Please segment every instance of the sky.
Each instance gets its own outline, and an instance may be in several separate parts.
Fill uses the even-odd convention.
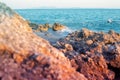
[[[116,8],[120,9],[120,0],[0,0],[0,1],[5,3],[9,6],[14,9],[21,9],[36,8]]]

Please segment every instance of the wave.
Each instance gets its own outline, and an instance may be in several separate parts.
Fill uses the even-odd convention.
[[[65,29],[61,29],[63,30],[57,32],[60,32],[65,33],[63,32],[71,33],[75,31],[75,30],[68,28],[70,27],[65,26]]]

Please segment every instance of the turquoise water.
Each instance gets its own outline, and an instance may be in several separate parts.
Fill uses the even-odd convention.
[[[94,31],[102,31],[106,32],[112,29],[112,30],[116,30],[115,31],[120,33],[120,9],[26,9],[22,10],[16,10],[18,13],[26,19],[36,23],[41,24],[47,23],[52,24],[56,22],[60,23],[66,26],[71,30],[78,30],[82,28],[87,28]],[[113,20],[112,21],[111,23],[106,22],[109,20]]]

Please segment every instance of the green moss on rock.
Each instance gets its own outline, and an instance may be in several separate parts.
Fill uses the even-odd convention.
[[[0,15],[2,15],[11,16],[15,14],[15,13],[10,7],[6,6],[6,4],[0,2]]]

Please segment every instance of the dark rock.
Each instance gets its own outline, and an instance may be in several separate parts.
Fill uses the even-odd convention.
[[[108,44],[106,49],[104,49],[104,53],[105,57],[108,62],[112,67],[119,68],[120,70],[120,63],[119,65],[120,61],[120,44],[118,42],[117,44],[109,45]]]
[[[37,30],[38,26],[38,24],[33,23],[29,22],[30,27],[34,30]]]
[[[85,38],[86,38],[91,35],[92,35],[93,32],[85,28],[84,27],[78,35],[78,37]]]
[[[90,31],[87,29],[82,29],[81,31],[77,31],[70,34],[64,38],[59,40],[58,41],[56,44],[57,48],[60,49],[64,49],[64,44],[70,44],[73,48],[73,50],[71,51],[64,51],[65,56],[69,58],[71,60],[71,64],[77,69],[75,70],[83,74],[90,80],[94,79],[99,80],[106,80],[120,79],[120,60],[120,34],[113,31],[109,31],[108,33],[98,32],[94,32]],[[65,43],[62,45],[57,43],[62,43],[60,42]],[[73,54],[76,53],[78,54]]]

